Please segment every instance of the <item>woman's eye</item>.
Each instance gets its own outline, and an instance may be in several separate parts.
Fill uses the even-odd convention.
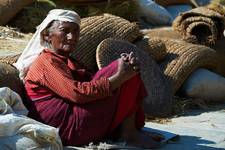
[[[66,32],[66,29],[65,28],[61,28],[60,31],[62,32]]]

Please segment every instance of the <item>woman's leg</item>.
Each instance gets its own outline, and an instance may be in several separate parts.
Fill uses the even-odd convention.
[[[154,148],[156,147],[160,144],[154,140],[149,136],[139,131],[144,125],[144,112],[142,107],[142,103],[143,99],[147,94],[143,83],[139,75],[134,76],[134,77],[127,81],[121,86],[120,91],[118,103],[114,117],[112,121],[112,123],[109,130],[109,134],[114,130],[120,125],[122,126],[121,136],[127,143],[129,145],[146,148]],[[98,71],[93,79],[97,79],[103,76],[108,77],[114,74],[117,70],[118,63],[116,60],[109,65]]]

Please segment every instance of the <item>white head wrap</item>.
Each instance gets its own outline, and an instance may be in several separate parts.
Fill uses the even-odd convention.
[[[19,70],[19,75],[22,81],[25,77],[30,66],[35,60],[42,51],[43,51],[45,47],[46,46],[42,45],[41,33],[52,21],[56,20],[68,22],[73,22],[79,25],[80,27],[80,17],[76,12],[69,10],[58,9],[54,9],[50,11],[47,16],[43,21],[37,28],[36,32],[35,33],[24,50],[19,58],[16,63],[12,64]]]

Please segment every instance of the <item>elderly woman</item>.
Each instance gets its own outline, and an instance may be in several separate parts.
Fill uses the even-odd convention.
[[[33,118],[46,124],[59,128],[59,133],[64,145],[81,145],[100,140],[105,137],[109,137],[116,134],[120,131],[120,137],[127,142],[128,145],[137,146],[141,146],[145,148],[154,148],[160,143],[152,136],[140,131],[144,124],[144,114],[141,106],[142,100],[146,93],[142,82],[138,74],[139,67],[137,58],[133,53],[127,54],[121,54],[121,58],[113,62],[108,66],[100,70],[93,75],[82,68],[71,60],[69,54],[75,50],[79,39],[80,25],[80,18],[77,13],[67,10],[56,9],[49,12],[46,18],[38,27],[36,32],[24,51],[18,61],[14,64],[20,72],[20,78],[24,81],[27,97],[27,103],[29,111],[29,117]]]

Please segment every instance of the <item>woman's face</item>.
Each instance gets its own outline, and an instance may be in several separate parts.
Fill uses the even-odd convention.
[[[78,25],[74,23],[70,22],[63,22],[55,21],[50,28],[50,30],[48,36],[48,41],[51,45],[54,51],[58,54],[65,56],[69,56],[70,53],[74,51],[77,45],[79,39],[80,29]]]

